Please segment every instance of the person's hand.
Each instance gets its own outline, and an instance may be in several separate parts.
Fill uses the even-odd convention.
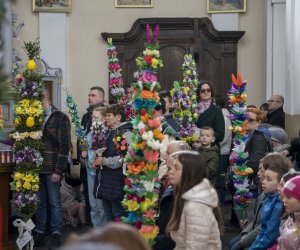
[[[287,150],[285,150],[281,152],[282,155],[287,157],[288,155],[289,157],[289,151]]]
[[[60,181],[60,175],[53,173],[51,177],[51,182],[55,183]]]
[[[248,223],[248,219],[241,219],[240,221],[240,225],[243,229]]]
[[[98,156],[94,161],[93,160],[92,167],[97,169],[99,166],[102,166],[104,159],[102,156]]]

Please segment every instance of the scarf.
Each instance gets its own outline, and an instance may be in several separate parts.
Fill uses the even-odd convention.
[[[210,100],[203,102],[199,102],[197,110],[198,114],[200,115],[206,111],[211,105],[211,103],[212,99],[208,99]]]

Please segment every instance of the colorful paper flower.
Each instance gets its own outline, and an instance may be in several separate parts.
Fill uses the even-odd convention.
[[[248,186],[248,175],[254,171],[248,167],[247,168],[248,154],[244,152],[246,142],[247,138],[246,131],[245,120],[248,116],[247,109],[246,98],[247,96],[245,92],[246,88],[246,82],[242,80],[240,73],[239,72],[237,80],[233,74],[232,77],[232,86],[228,92],[228,98],[230,114],[229,118],[232,120],[232,126],[228,129],[231,129],[234,135],[233,143],[233,147],[229,162],[233,173],[233,180],[236,191],[235,196],[234,194],[235,209],[243,214],[244,211],[250,202],[252,195],[249,191]]]
[[[134,93],[133,105],[135,116],[132,121],[133,127],[133,133],[125,160],[127,167],[125,185],[124,189],[125,195],[122,203],[125,209],[129,212],[127,217],[122,217],[122,221],[134,225],[151,244],[158,232],[158,227],[155,226],[155,217],[157,206],[159,187],[160,185],[157,173],[157,164],[159,156],[159,150],[161,147],[161,142],[164,137],[161,131],[161,124],[159,119],[154,119],[153,115],[153,111],[159,100],[157,92],[160,88],[160,84],[157,81],[157,71],[163,66],[158,49],[158,43],[157,39],[158,33],[158,26],[155,28],[154,35],[150,35],[150,29],[147,24],[147,42],[145,50],[143,52],[143,56],[136,59],[136,64],[139,71],[137,79],[135,83],[133,83]],[[118,139],[115,136],[116,141],[122,141],[121,135]]]

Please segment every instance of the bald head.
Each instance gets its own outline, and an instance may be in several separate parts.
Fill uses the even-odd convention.
[[[267,102],[269,105],[269,112],[271,112],[282,107],[283,107],[284,101],[284,97],[280,95],[273,95]]]

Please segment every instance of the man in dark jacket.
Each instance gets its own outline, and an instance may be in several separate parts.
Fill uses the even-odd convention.
[[[284,101],[284,97],[280,95],[273,95],[267,102],[269,105],[269,109],[267,117],[267,121],[265,122],[274,126],[279,126],[285,129],[285,113],[283,110]]]
[[[103,88],[101,87],[96,86],[91,88],[88,97],[89,106],[87,109],[87,113],[84,114],[82,118],[81,124],[87,135],[89,133],[92,122],[92,113],[95,108],[104,106],[104,101],[105,93]],[[80,170],[80,180],[82,181],[83,185],[83,192],[85,200],[86,208],[86,218],[88,223],[92,222],[91,221],[90,216],[90,207],[88,189],[87,178],[87,174],[85,164],[85,160],[80,160],[81,167]],[[81,151],[79,147],[78,142],[77,144],[77,159],[81,159]]]
[[[62,217],[62,208],[60,194],[60,185],[61,177],[67,165],[71,142],[70,129],[70,123],[67,115],[56,109],[50,102],[49,91],[44,91],[43,107],[46,115],[44,122],[42,139],[44,144],[43,154],[44,164],[39,176],[40,180],[40,186],[39,193],[40,203],[37,209],[36,216],[36,225],[35,246],[42,246],[45,242],[44,238],[46,230],[47,219],[50,223],[50,228],[52,236],[51,243],[51,247],[56,247],[60,245],[60,240]],[[51,218],[47,218],[49,213]]]

